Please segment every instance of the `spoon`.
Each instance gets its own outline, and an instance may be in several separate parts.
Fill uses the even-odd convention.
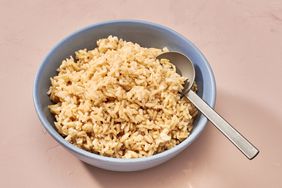
[[[196,106],[198,110],[202,112],[202,114],[208,118],[215,126],[224,135],[250,160],[256,157],[259,152],[259,150],[253,145],[224,119],[216,112],[202,99],[191,89],[195,79],[195,70],[194,66],[192,62],[189,58],[182,54],[178,52],[166,52],[156,57],[159,59],[167,59],[176,66],[177,73],[189,79],[186,81],[184,89],[181,93],[184,95]]]

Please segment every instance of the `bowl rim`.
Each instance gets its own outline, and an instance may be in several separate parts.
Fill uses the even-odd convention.
[[[211,84],[210,86],[211,90],[211,94],[209,104],[211,107],[215,107],[216,93],[216,87],[215,78],[212,70],[210,65],[207,60],[199,49],[189,40],[181,34],[166,26],[160,24],[147,21],[143,20],[127,19],[122,19],[118,20],[112,20],[95,23],[78,30],[70,34],[58,42],[47,54],[43,60],[36,73],[34,82],[33,93],[33,100],[35,109],[40,121],[49,134],[54,138],[57,142],[76,154],[81,155],[87,158],[91,159],[95,159],[100,161],[116,163],[132,163],[145,162],[155,160],[160,158],[164,158],[169,155],[171,155],[179,150],[181,151],[191,144],[200,134],[204,129],[207,123],[207,118],[203,116],[203,119],[197,133],[189,135],[186,139],[179,144],[170,149],[154,155],[146,157],[138,158],[127,159],[123,158],[116,158],[104,156],[87,151],[77,147],[70,143],[65,140],[53,127],[49,122],[43,112],[40,104],[38,94],[39,78],[45,67],[47,63],[47,59],[55,52],[60,45],[69,40],[73,37],[90,29],[94,29],[105,25],[118,24],[139,24],[144,25],[163,30],[171,34],[175,35],[190,45],[197,52],[207,68],[208,73],[211,80]]]

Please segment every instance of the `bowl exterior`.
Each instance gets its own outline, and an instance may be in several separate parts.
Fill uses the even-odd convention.
[[[128,172],[133,171],[138,171],[148,169],[161,164],[176,156],[178,154],[183,150],[185,149],[184,147],[179,150],[178,150],[173,153],[168,154],[164,157],[160,158],[151,159],[138,162],[133,162],[121,163],[114,161],[104,161],[98,160],[95,158],[91,158],[75,153],[77,152],[72,152],[77,158],[86,163],[92,166],[112,171]]]
[[[216,89],[214,76],[210,66],[206,59],[195,45],[178,33],[164,26],[144,21],[130,20],[117,20],[96,24],[74,33],[57,44],[50,52],[44,60],[37,73],[35,80],[33,94],[33,98],[36,111],[43,126],[54,139],[81,160],[91,165],[108,170],[121,171],[133,171],[146,169],[160,164],[170,159],[188,147],[199,135],[203,130],[208,120],[203,115],[199,115],[195,121],[193,130],[189,137],[173,148],[150,157],[135,159],[118,159],[102,156],[88,152],[74,146],[63,139],[54,128],[54,118],[47,108],[51,102],[47,94],[50,84],[50,77],[57,74],[56,70],[59,66],[62,60],[74,54],[75,51],[83,48],[91,49],[96,47],[96,40],[112,35],[117,36],[125,40],[139,43],[142,46],[160,48],[166,47],[172,51],[177,51],[183,53],[191,59],[195,67],[196,73],[196,81],[198,85],[198,95],[212,107],[215,105]]]

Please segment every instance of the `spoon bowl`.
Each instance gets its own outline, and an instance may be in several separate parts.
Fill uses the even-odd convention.
[[[191,88],[195,79],[195,69],[193,65],[191,60],[187,57],[181,53],[177,52],[165,52],[167,53],[163,53],[158,56],[157,59],[166,59],[170,60],[170,62],[174,64],[176,68],[176,72],[180,75],[187,78],[184,88],[183,93],[183,94],[187,93],[184,91],[189,91]],[[183,71],[184,70],[186,71]]]

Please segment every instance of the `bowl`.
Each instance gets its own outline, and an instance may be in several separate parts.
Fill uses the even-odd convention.
[[[188,147],[201,133],[204,129],[207,123],[207,119],[202,115],[198,115],[194,123],[194,127],[189,137],[179,144],[172,148],[161,153],[149,157],[130,159],[123,159],[107,157],[92,153],[81,149],[67,142],[56,130],[54,126],[54,116],[48,111],[48,106],[51,102],[47,94],[50,84],[50,78],[57,74],[56,70],[59,66],[62,60],[74,54],[75,51],[86,48],[91,49],[96,47],[96,40],[112,35],[117,36],[128,41],[136,42],[143,46],[161,48],[166,47],[170,50],[180,52],[189,57],[195,65],[196,75],[196,81],[198,85],[198,95],[212,107],[214,107],[215,103],[216,89],[214,76],[210,66],[206,59],[197,47],[182,35],[165,26],[145,21],[131,20],[115,20],[92,25],[76,32],[67,37],[56,45],[48,54],[39,68],[35,78],[33,97],[35,108],[39,118],[42,124],[49,134],[60,144],[79,159],[91,165],[101,168],[114,171],[134,171],[141,170],[156,166],[172,158]]]

